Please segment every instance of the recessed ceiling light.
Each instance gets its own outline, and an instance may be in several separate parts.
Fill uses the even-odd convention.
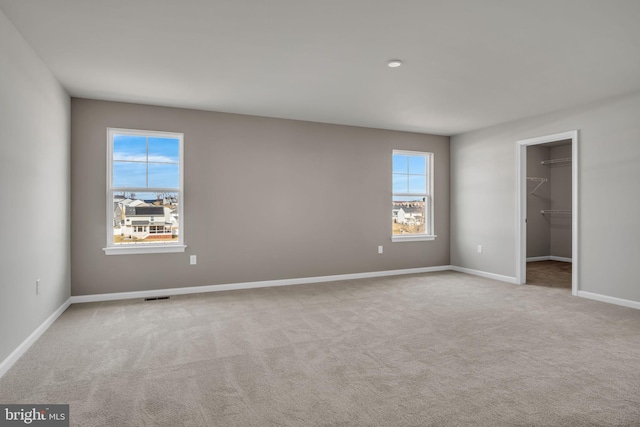
[[[397,59],[395,59],[387,61],[387,66],[391,68],[396,68],[401,66],[402,65],[402,61]]]

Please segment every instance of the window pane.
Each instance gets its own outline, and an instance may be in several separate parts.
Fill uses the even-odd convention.
[[[179,140],[174,138],[164,138],[150,137],[148,141],[149,158],[149,162],[164,163],[179,163]]]
[[[163,132],[150,132],[153,136],[147,135],[145,131],[135,131],[108,129],[111,156],[108,160],[108,167],[111,173],[111,181],[107,188],[109,207],[113,209],[113,216],[109,215],[107,221],[109,235],[113,230],[113,239],[109,239],[107,248],[124,245],[136,245],[182,243],[179,227],[182,219],[178,217],[180,209],[179,200],[182,190],[182,184],[180,179],[182,162],[181,156],[182,134]]]
[[[170,188],[179,188],[179,164],[159,164],[149,163],[148,168],[149,187]]]
[[[392,172],[395,173],[407,173],[408,169],[408,156],[404,155],[393,155],[392,168]]]
[[[177,192],[159,193],[140,193],[136,194],[126,192],[113,194],[113,228],[114,244],[125,245],[165,242],[177,242],[179,234],[179,224],[178,209],[179,201]]]
[[[113,160],[130,161],[139,161],[143,162],[147,161],[146,156],[146,137],[142,136],[118,135],[114,135],[113,140]]]
[[[408,182],[409,180],[409,193],[415,193],[426,194],[426,177],[423,175],[409,175]]]
[[[409,156],[409,174],[419,174],[426,175],[426,158],[423,156]]]
[[[393,235],[401,235],[426,234],[426,205],[425,198],[415,197],[402,197],[394,196],[392,204],[392,229]]]
[[[393,193],[404,193],[408,192],[409,184],[407,175],[403,174],[393,174]]]
[[[137,163],[113,161],[113,187],[146,187],[146,170],[147,166],[146,163]]]

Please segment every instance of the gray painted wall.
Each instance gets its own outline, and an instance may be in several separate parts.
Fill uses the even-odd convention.
[[[0,111],[0,175],[4,215],[2,238],[5,248],[0,259],[0,363],[44,321],[67,300],[70,294],[70,234],[69,129],[70,113],[69,98],[59,84],[2,12],[0,12]],[[41,295],[35,295],[35,279],[41,279]]]
[[[539,183],[532,181],[527,181],[527,250],[526,257],[533,257],[550,256],[550,222],[549,217],[541,214],[540,211],[550,209],[551,203],[551,192],[550,171],[549,167],[541,164],[541,161],[549,159],[550,148],[542,145],[527,146],[527,177],[546,178],[548,181],[544,183],[533,192]]]
[[[581,107],[517,121],[453,137],[451,145],[451,261],[454,265],[515,278],[516,268],[516,200],[517,196],[516,141],[575,129],[579,129],[579,268],[579,290],[640,302],[640,288],[635,267],[640,256],[640,229],[637,213],[640,209],[637,185],[640,177],[640,91]],[[476,244],[484,244],[482,255],[476,252]]]
[[[572,194],[572,185],[571,187],[572,176],[571,163],[559,163],[549,165],[550,173],[550,209],[555,210],[571,210]],[[572,220],[571,215],[561,214],[549,215],[550,229],[550,255],[559,257],[568,258],[572,258]],[[550,158],[554,159],[565,158],[571,158],[571,145],[566,145],[562,146],[555,146],[550,148]]]
[[[72,295],[82,295],[233,283],[448,265],[450,252],[449,227],[449,137],[296,121],[72,98]],[[106,127],[185,132],[185,242],[188,246],[185,254],[105,255],[102,250],[105,245]],[[393,149],[422,150],[435,152],[435,242],[391,243],[391,155]],[[189,265],[190,254],[198,255],[198,265]],[[384,245],[384,255],[377,254],[377,245]]]

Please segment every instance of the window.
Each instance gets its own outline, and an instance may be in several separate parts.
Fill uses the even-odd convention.
[[[432,201],[433,191],[433,153],[396,150],[394,149],[392,161],[392,241],[403,241],[434,240],[436,236],[433,232],[433,205]]]
[[[183,203],[183,134],[176,133],[109,128],[107,134],[108,155],[107,160],[107,246],[104,250],[106,254],[121,254],[175,252],[183,252],[185,248],[183,240],[184,230]]]

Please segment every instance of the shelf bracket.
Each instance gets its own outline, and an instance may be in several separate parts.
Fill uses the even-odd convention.
[[[530,181],[538,182],[538,184],[530,193],[530,194],[534,194],[536,190],[546,182],[547,182],[547,178],[527,177],[527,180]]]

